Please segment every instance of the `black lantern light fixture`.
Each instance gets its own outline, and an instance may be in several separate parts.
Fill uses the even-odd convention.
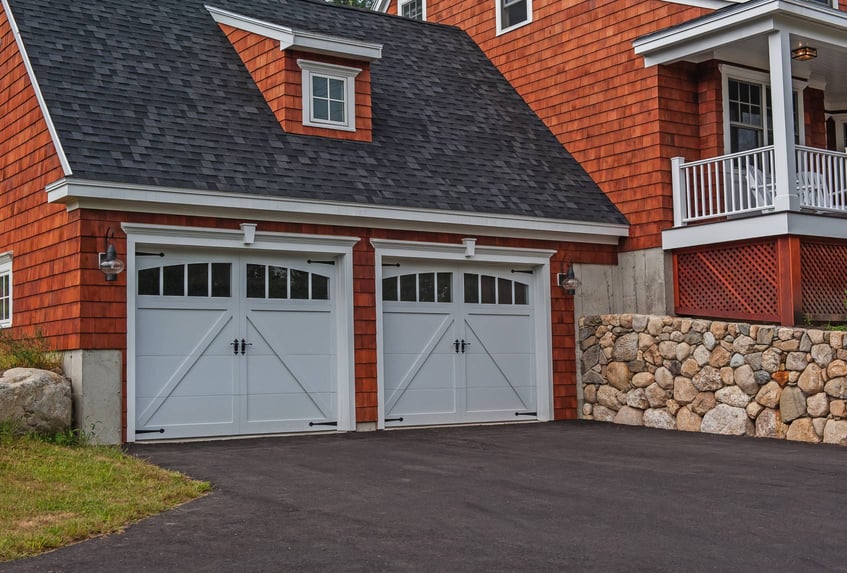
[[[125,268],[124,262],[117,258],[116,249],[113,242],[114,234],[109,227],[105,233],[104,242],[104,246],[105,252],[99,253],[99,269],[104,273],[106,281],[113,281],[117,280],[117,275],[121,273]]]
[[[558,286],[562,287],[567,295],[574,295],[581,283],[575,276],[573,265],[570,261],[566,273],[558,273]]]
[[[809,46],[801,46],[791,51],[791,58],[801,61],[807,61],[813,59],[817,57],[817,49],[813,47]]]

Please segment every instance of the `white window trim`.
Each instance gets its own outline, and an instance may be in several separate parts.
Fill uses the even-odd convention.
[[[724,142],[725,153],[730,153],[730,145],[729,94],[728,84],[730,79],[763,85],[770,86],[770,77],[768,73],[724,64],[720,64],[719,69],[722,76],[722,107]],[[798,93],[798,120],[804,122],[804,102],[803,92],[808,85],[807,81],[792,79],[792,89]],[[805,125],[801,125],[799,131],[800,141],[799,145],[805,145]],[[771,146],[774,142],[767,142]],[[767,126],[763,127],[767,132]]]
[[[13,302],[14,298],[13,293],[13,280],[12,257],[12,252],[7,252],[5,253],[0,253],[0,276],[8,276],[9,284],[9,315],[8,319],[0,318],[0,328],[7,328],[12,326],[13,320]]]
[[[405,5],[415,0],[398,0],[397,9],[397,14],[402,16],[402,7]],[[421,0],[422,17],[422,21],[427,21],[427,4],[426,0]]]
[[[847,147],[847,134],[845,134],[845,126],[847,126],[847,113],[841,113],[837,114],[834,114],[830,116],[833,120],[835,125],[836,141],[836,150],[843,152]]]
[[[355,98],[355,79],[362,69],[306,60],[298,59],[297,63],[301,70],[303,107],[303,125],[331,129],[356,132]],[[312,116],[312,95],[311,88],[313,76],[342,80],[345,85],[345,122],[336,122],[325,120],[315,120]]]
[[[496,30],[496,35],[498,36],[519,28],[529,24],[533,21],[533,13],[532,0],[525,0],[527,4],[527,19],[521,23],[505,28],[502,27],[502,18],[503,0],[495,0]]]

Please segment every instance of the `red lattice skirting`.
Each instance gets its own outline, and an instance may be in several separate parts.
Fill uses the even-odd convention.
[[[681,251],[673,254],[677,313],[709,317],[759,321],[779,321],[779,269],[777,255],[778,249],[776,240],[755,243],[714,245]]]
[[[802,313],[813,320],[844,321],[847,317],[847,309],[845,303],[847,284],[847,243],[815,241],[803,239],[801,243],[800,253],[801,257]]]

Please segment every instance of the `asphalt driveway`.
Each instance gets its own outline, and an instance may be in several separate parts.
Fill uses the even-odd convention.
[[[836,446],[814,446],[758,439],[730,438],[582,422],[395,431],[378,433],[251,439],[213,442],[132,446],[132,453],[213,483],[215,491],[207,497],[130,527],[125,533],[81,543],[39,557],[0,566],[0,570],[20,572],[249,571],[788,571],[847,570],[847,449]]]

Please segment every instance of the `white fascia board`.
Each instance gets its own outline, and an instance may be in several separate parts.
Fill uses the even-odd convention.
[[[342,226],[377,226],[388,229],[414,229],[424,231],[461,233],[617,245],[620,238],[628,236],[629,225],[558,220],[514,215],[475,213],[296,199],[208,191],[133,185],[105,182],[64,179],[47,187],[48,202],[65,204],[68,211],[80,208],[171,214],[311,223],[335,224]]]
[[[790,33],[806,35],[829,42],[833,40],[836,45],[843,45],[844,33],[847,28],[847,15],[831,8],[797,0],[761,0],[742,3],[732,10],[721,12],[639,38],[633,41],[635,53],[644,56],[646,66],[669,63],[700,52],[785,27]]]
[[[679,4],[690,6],[716,10],[739,2],[739,0],[664,0],[670,3]]]
[[[738,219],[710,224],[695,225],[667,230],[662,232],[662,248],[666,251],[684,248],[778,236],[793,235],[824,238],[847,239],[847,225],[844,218],[800,213],[783,212]]]
[[[41,90],[22,38],[9,4],[7,0],[2,0],[2,6],[6,15],[19,51],[43,116],[45,121],[64,174],[67,177],[72,175],[72,170],[64,150]]]
[[[386,13],[390,6],[391,0],[377,0],[372,7],[372,11]]]
[[[547,249],[533,249],[476,245],[473,256],[467,256],[465,244],[461,243],[441,243],[405,241],[371,238],[370,243],[380,254],[384,258],[448,260],[455,260],[497,263],[511,263],[532,264],[536,265],[547,264],[556,251]]]
[[[344,57],[360,60],[369,61],[380,59],[382,52],[382,45],[310,32],[297,30],[206,5],[206,9],[217,23],[226,25],[265,37],[280,41],[280,49],[285,50],[289,48],[299,49],[304,51]]]

